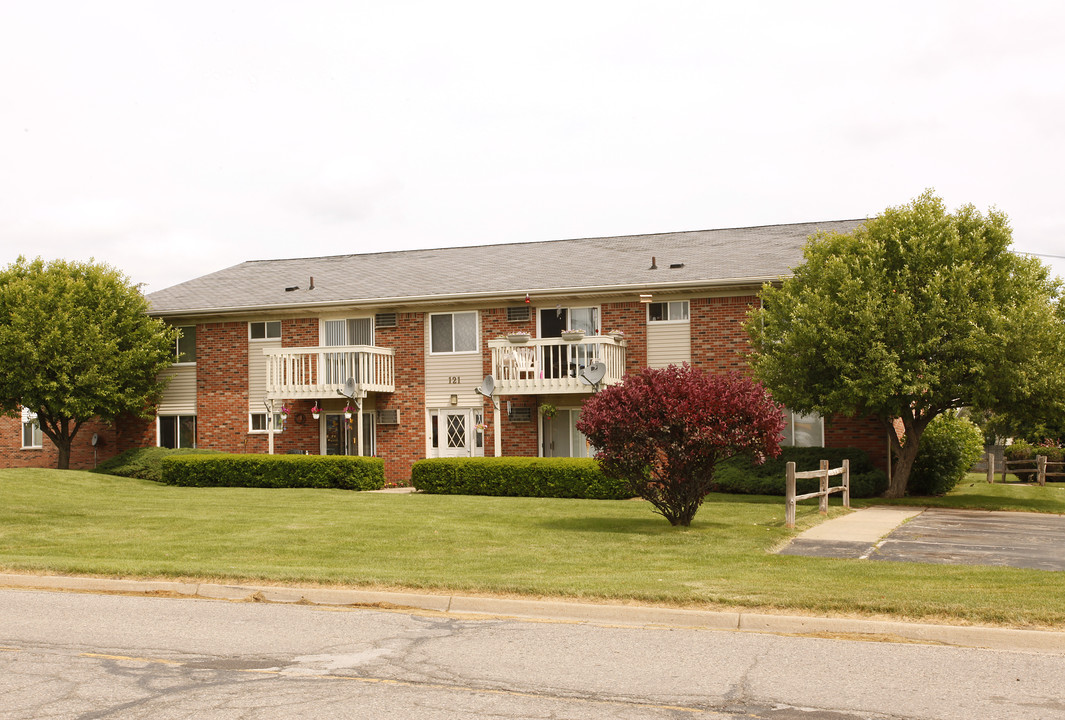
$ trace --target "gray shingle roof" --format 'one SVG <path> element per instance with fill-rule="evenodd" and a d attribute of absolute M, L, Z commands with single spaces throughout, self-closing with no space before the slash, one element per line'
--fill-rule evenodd
<path fill-rule="evenodd" d="M 219 311 L 274 309 L 350 303 L 396 304 L 508 294 L 592 291 L 605 293 L 671 287 L 720 286 L 785 277 L 801 261 L 803 245 L 808 236 L 818 231 L 849 232 L 864 220 L 845 220 L 742 228 L 373 253 L 310 258 L 248 261 L 147 295 L 153 313 L 161 315 Z M 656 261 L 658 270 L 650 270 L 652 256 Z M 309 290 L 311 276 L 316 287 Z M 683 262 L 681 269 L 669 267 Z"/>

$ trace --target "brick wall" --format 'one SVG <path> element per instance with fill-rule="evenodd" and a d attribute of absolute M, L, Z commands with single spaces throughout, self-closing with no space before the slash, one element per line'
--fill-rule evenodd
<path fill-rule="evenodd" d="M 197 354 L 196 372 L 197 380 L 197 447 L 229 452 L 244 452 L 246 448 L 245 440 L 249 439 L 247 414 L 249 405 L 247 372 L 248 362 L 248 326 L 246 322 L 201 323 L 197 328 L 196 350 Z"/>
<path fill-rule="evenodd" d="M 607 303 L 602 305 L 601 329 L 604 333 L 619 329 L 624 332 L 627 343 L 626 352 L 626 373 L 638 372 L 647 366 L 646 309 L 644 303 L 636 302 Z"/>
<path fill-rule="evenodd" d="M 42 468 L 53 468 L 57 466 L 58 452 L 48 437 L 44 436 L 41 448 L 22 449 L 22 428 L 21 417 L 12 417 L 2 416 L 0 420 L 0 467 L 17 468 L 23 467 Z M 72 443 L 70 461 L 70 469 L 91 469 L 98 463 L 115 456 L 123 449 L 116 440 L 116 432 L 113 426 L 98 420 L 91 420 L 82 425 Z M 91 440 L 94 433 L 98 434 L 99 440 L 94 452 Z"/>
<path fill-rule="evenodd" d="M 425 312 L 397 313 L 397 328 L 377 328 L 375 339 L 376 346 L 393 348 L 395 353 L 395 393 L 379 393 L 376 398 L 376 409 L 399 409 L 400 425 L 378 425 L 376 429 L 377 439 L 377 454 L 384 459 L 386 478 L 389 483 L 409 484 L 412 463 L 425 457 L 426 437 L 425 389 L 424 385 L 425 363 Z"/>
<path fill-rule="evenodd" d="M 759 303 L 756 295 L 728 297 L 696 298 L 690 301 L 691 356 L 693 365 L 715 373 L 722 373 L 730 371 L 747 371 L 744 355 L 750 345 L 742 324 L 746 319 L 748 310 Z"/>
<path fill-rule="evenodd" d="M 882 470 L 887 471 L 888 439 L 886 428 L 874 416 L 860 417 L 850 417 L 837 415 L 825 419 L 825 447 L 856 447 L 866 451 L 874 465 Z"/>

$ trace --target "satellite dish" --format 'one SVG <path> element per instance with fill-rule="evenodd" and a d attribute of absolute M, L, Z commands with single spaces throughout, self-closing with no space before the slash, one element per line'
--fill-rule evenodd
<path fill-rule="evenodd" d="M 99 441 L 99 436 L 96 432 L 92 436 L 91 441 L 91 445 L 94 447 L 98 445 Z"/>
<path fill-rule="evenodd" d="M 606 367 L 604 363 L 600 362 L 591 362 L 580 373 L 578 379 L 585 384 L 593 386 L 597 386 L 604 378 L 606 373 Z"/>
<path fill-rule="evenodd" d="M 486 375 L 480 387 L 475 391 L 482 395 L 489 398 L 493 395 L 495 387 L 494 378 L 490 375 Z"/>
<path fill-rule="evenodd" d="M 354 398 L 357 388 L 354 378 L 350 377 L 344 382 L 343 389 L 338 391 L 338 393 L 350 398 Z"/>

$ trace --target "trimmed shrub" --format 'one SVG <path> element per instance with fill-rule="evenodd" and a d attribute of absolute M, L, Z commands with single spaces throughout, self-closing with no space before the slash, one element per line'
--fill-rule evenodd
<path fill-rule="evenodd" d="M 173 449 L 160 447 L 130 449 L 110 459 L 99 464 L 92 472 L 162 482 L 162 462 L 164 458 L 176 455 L 201 454 L 219 454 L 216 450 L 181 448 Z"/>
<path fill-rule="evenodd" d="M 872 465 L 866 452 L 856 448 L 782 447 L 780 456 L 766 460 L 762 465 L 754 465 L 751 460 L 744 458 L 734 458 L 719 464 L 715 473 L 714 484 L 715 492 L 785 496 L 786 492 L 786 462 L 795 462 L 797 472 L 819 469 L 820 460 L 828 460 L 831 468 L 840 467 L 843 459 L 850 459 L 850 484 L 852 497 L 872 497 L 882 494 L 888 487 L 886 473 Z M 796 483 L 797 495 L 819 490 L 819 481 L 815 479 L 799 479 Z M 831 482 L 836 485 L 841 482 L 839 478 L 832 478 Z"/>
<path fill-rule="evenodd" d="M 437 458 L 420 460 L 414 463 L 412 470 L 412 483 L 415 488 L 426 493 L 504 496 L 603 499 L 623 499 L 633 497 L 625 482 L 605 476 L 593 459 L 570 458 L 493 457 L 489 458 Z"/>
<path fill-rule="evenodd" d="M 173 485 L 204 487 L 310 488 L 329 488 L 355 490 L 375 490 L 384 487 L 384 462 L 379 458 L 347 456 L 229 454 L 210 455 L 183 455 L 166 457 L 162 463 L 162 482 Z"/>
<path fill-rule="evenodd" d="M 944 495 L 955 487 L 982 455 L 984 450 L 983 435 L 977 426 L 969 420 L 950 413 L 945 413 L 934 418 L 921 436 L 919 448 L 907 485 L 907 494 L 913 496 L 935 496 Z"/>

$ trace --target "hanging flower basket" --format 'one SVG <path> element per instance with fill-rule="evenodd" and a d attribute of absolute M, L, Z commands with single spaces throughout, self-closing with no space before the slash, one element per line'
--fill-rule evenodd
<path fill-rule="evenodd" d="M 508 341 L 515 344 L 523 344 L 528 342 L 530 338 L 530 334 L 526 332 L 515 332 L 506 334 Z"/>
<path fill-rule="evenodd" d="M 561 334 L 562 339 L 566 341 L 578 341 L 584 338 L 585 334 L 584 330 L 563 330 Z"/>
<path fill-rule="evenodd" d="M 311 409 L 313 419 L 319 419 L 321 411 L 321 409 L 316 402 Z"/>
<path fill-rule="evenodd" d="M 285 405 L 283 405 L 280 410 L 280 416 L 282 421 L 287 420 L 289 413 L 289 408 Z"/>
<path fill-rule="evenodd" d="M 346 405 L 344 408 L 344 414 L 346 419 L 349 420 L 352 418 L 353 408 Z"/>

